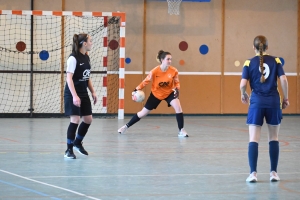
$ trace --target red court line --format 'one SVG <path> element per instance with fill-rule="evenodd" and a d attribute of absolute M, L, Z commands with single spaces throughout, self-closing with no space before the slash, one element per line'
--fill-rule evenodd
<path fill-rule="evenodd" d="M 6 138 L 0 137 L 0 139 L 9 141 L 17 143 L 21 143 L 20 142 Z"/>

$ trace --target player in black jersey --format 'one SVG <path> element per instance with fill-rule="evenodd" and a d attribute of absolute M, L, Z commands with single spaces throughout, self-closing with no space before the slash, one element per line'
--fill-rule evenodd
<path fill-rule="evenodd" d="M 83 155 L 88 155 L 88 152 L 84 149 L 82 145 L 82 141 L 84 138 L 92 121 L 92 108 L 90 99 L 88 95 L 87 87 L 92 94 L 93 102 L 96 105 L 97 98 L 90 76 L 91 67 L 90 63 L 90 59 L 86 52 L 91 51 L 92 45 L 92 38 L 87 34 L 81 33 L 83 34 L 74 34 L 73 39 L 72 53 L 69 57 L 67 61 L 67 79 L 64 92 L 65 111 L 65 115 L 70 116 L 70 123 L 67 132 L 67 149 L 64 156 L 66 158 L 77 159 L 73 151 L 73 148 Z M 82 117 L 82 121 L 78 129 L 77 136 L 76 131 L 80 121 L 80 117 Z"/>

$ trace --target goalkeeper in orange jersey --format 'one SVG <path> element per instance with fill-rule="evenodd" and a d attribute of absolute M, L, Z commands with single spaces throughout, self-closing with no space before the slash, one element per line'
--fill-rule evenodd
<path fill-rule="evenodd" d="M 183 113 L 179 98 L 179 94 L 180 84 L 178 76 L 178 71 L 175 67 L 171 66 L 172 57 L 171 53 L 160 50 L 157 55 L 156 59 L 160 64 L 151 70 L 147 77 L 136 87 L 133 93 L 137 91 L 137 90 L 141 90 L 152 81 L 151 92 L 143 109 L 133 116 L 130 121 L 119 129 L 118 131 L 120 134 L 124 134 L 128 128 L 137 122 L 142 118 L 148 115 L 152 110 L 157 108 L 157 107 L 163 99 L 167 102 L 169 107 L 172 106 L 176 113 L 176 117 L 179 131 L 178 133 L 178 137 L 188 137 L 188 135 L 184 128 L 184 122 Z"/>

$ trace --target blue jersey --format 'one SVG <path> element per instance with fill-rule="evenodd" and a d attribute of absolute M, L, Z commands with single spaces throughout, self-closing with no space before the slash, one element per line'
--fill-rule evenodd
<path fill-rule="evenodd" d="M 263 83 L 260 82 L 261 75 L 260 64 L 260 56 L 257 55 L 249 60 L 246 60 L 244 65 L 242 74 L 242 78 L 249 80 L 251 89 L 252 90 L 250 98 L 250 108 L 280 108 L 280 99 L 277 82 L 277 78 L 285 74 L 281 62 L 279 58 L 264 54 L 263 57 L 263 64 L 264 70 L 263 74 L 265 78 L 265 82 Z"/>

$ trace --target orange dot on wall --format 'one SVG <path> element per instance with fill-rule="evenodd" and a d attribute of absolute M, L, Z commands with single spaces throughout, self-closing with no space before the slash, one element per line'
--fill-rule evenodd
<path fill-rule="evenodd" d="M 180 65 L 184 65 L 185 63 L 185 61 L 184 60 L 180 60 L 179 63 Z"/>

